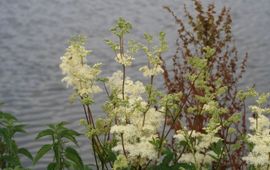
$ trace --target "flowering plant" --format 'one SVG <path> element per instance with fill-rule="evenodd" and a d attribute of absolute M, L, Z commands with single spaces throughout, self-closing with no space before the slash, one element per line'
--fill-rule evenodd
<path fill-rule="evenodd" d="M 122 18 L 120 18 L 110 31 L 119 39 L 118 43 L 111 40 L 104 41 L 111 47 L 115 55 L 115 60 L 120 66 L 122 70 L 116 70 L 110 77 L 100 78 L 101 63 L 89 65 L 86 58 L 91 52 L 84 47 L 85 39 L 82 37 L 77 37 L 72 40 L 61 60 L 60 68 L 65 76 L 62 80 L 74 89 L 73 97 L 78 97 L 83 107 L 85 119 L 80 121 L 85 127 L 85 134 L 91 143 L 97 169 L 180 169 L 223 169 L 228 168 L 228 163 L 233 169 L 246 167 L 255 168 L 269 168 L 270 156 L 269 147 L 270 143 L 269 132 L 270 121 L 263 113 L 270 111 L 266 108 L 262 108 L 262 104 L 266 101 L 269 95 L 258 95 L 254 90 L 240 91 L 230 87 L 233 83 L 224 83 L 224 77 L 220 76 L 213 77 L 209 63 L 216 61 L 215 57 L 219 50 L 205 45 L 198 54 L 185 58 L 185 70 L 181 76 L 183 90 L 166 92 L 155 89 L 154 83 L 157 76 L 162 74 L 166 76 L 167 72 L 161 55 L 169 49 L 167 43 L 164 32 L 159 33 L 159 45 L 154 45 L 152 35 L 144 33 L 146 44 L 129 40 L 126 47 L 125 35 L 131 31 L 132 25 Z M 238 132 L 238 125 L 245 120 L 246 111 L 242 112 L 235 105 L 231 106 L 230 101 L 233 100 L 233 104 L 239 103 L 241 107 L 248 96 L 259 96 L 257 102 L 259 106 L 252 106 L 251 111 L 256 113 L 254 117 L 250 118 L 252 134 L 248 135 L 246 131 Z M 127 74 L 126 70 L 133 64 L 135 55 L 139 50 L 147 57 L 147 64 L 138 69 L 148 81 L 147 85 L 140 81 L 133 81 Z M 102 83 L 108 99 L 103 105 L 103 110 L 106 116 L 102 118 L 95 119 L 91 108 L 94 103 L 94 94 L 101 92 L 100 84 Z M 247 145 L 251 145 L 250 152 L 244 156 L 236 159 L 234 155 L 239 155 Z M 228 99 L 231 95 L 235 97 Z M 227 101 L 222 104 L 223 100 Z M 224 62 L 228 61 L 220 59 Z"/>
<path fill-rule="evenodd" d="M 91 142 L 97 167 L 108 168 L 109 165 L 115 169 L 132 168 L 137 169 L 158 168 L 180 168 L 189 167 L 195 169 L 199 169 L 211 166 L 211 162 L 216 159 L 220 159 L 220 155 L 211 150 L 211 146 L 223 140 L 215 135 L 219 132 L 220 122 L 217 116 L 223 113 L 227 109 L 218 107 L 215 103 L 214 96 L 223 94 L 226 88 L 219 84 L 219 89 L 217 93 L 212 94 L 203 79 L 207 76 L 206 62 L 214 53 L 213 49 L 206 47 L 203 58 L 193 57 L 188 62 L 198 71 L 194 74 L 186 75 L 186 78 L 192 80 L 195 85 L 204 89 L 208 94 L 205 98 L 201 97 L 200 100 L 207 102 L 202 110 L 195 114 L 212 114 L 211 119 L 204 129 L 204 132 L 194 131 L 190 131 L 185 128 L 185 124 L 179 124 L 181 130 L 175 131 L 169 122 L 175 122 L 181 114 L 182 106 L 178 104 L 182 99 L 183 95 L 181 93 L 169 94 L 159 91 L 154 87 L 154 81 L 156 76 L 163 73 L 161 55 L 169 48 L 165 39 L 165 33 L 161 32 L 159 36 L 160 45 L 153 46 L 153 37 L 148 34 L 144 35 L 147 45 L 130 40 L 126 51 L 124 51 L 124 37 L 132 28 L 131 24 L 121 17 L 110 31 L 119 38 L 119 44 L 107 39 L 106 42 L 116 54 L 115 60 L 122 68 L 123 70 L 114 72 L 111 77 L 105 78 L 98 77 L 100 72 L 100 63 L 90 66 L 87 64 L 86 55 L 90 53 L 84 46 L 84 40 L 81 38 L 74 38 L 63 57 L 60 66 L 65 76 L 62 80 L 74 88 L 75 93 L 74 95 L 79 97 L 84 109 L 86 119 L 80 122 L 87 128 L 85 133 Z M 142 50 L 148 60 L 147 65 L 143 66 L 139 69 L 145 78 L 149 79 L 149 83 L 146 85 L 139 81 L 132 81 L 126 74 L 126 70 L 132 63 L 134 59 L 134 55 L 138 50 Z M 91 106 L 94 102 L 94 94 L 102 91 L 96 82 L 101 81 L 104 85 L 108 98 L 103 107 L 104 111 L 107 115 L 105 118 L 94 120 Z M 102 135 L 105 140 L 100 140 Z M 191 113 L 194 108 L 190 108 Z"/>

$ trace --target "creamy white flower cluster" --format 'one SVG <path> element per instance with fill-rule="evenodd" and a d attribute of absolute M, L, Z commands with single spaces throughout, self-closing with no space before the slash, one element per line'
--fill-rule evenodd
<path fill-rule="evenodd" d="M 145 77 L 148 77 L 155 76 L 164 72 L 164 71 L 161 66 L 162 62 L 158 57 L 150 57 L 150 60 L 149 58 L 150 65 L 146 65 L 140 68 L 139 67 L 139 71 L 141 71 Z"/>
<path fill-rule="evenodd" d="M 115 61 L 119 63 L 120 64 L 124 65 L 125 66 L 129 66 L 133 63 L 131 62 L 135 59 L 131 56 L 126 54 L 122 54 L 118 53 L 115 58 Z"/>
<path fill-rule="evenodd" d="M 141 99 L 141 95 L 145 93 L 145 88 L 142 82 L 138 81 L 134 82 L 128 77 L 126 77 L 125 80 L 125 98 L 130 98 L 130 100 L 134 99 L 139 100 L 137 99 Z M 121 98 L 122 93 L 121 95 L 123 77 L 123 72 L 119 70 L 115 72 L 114 72 L 112 76 L 108 78 L 109 82 L 108 81 L 109 88 L 113 91 L 119 92 L 118 93 L 118 97 Z"/>
<path fill-rule="evenodd" d="M 98 63 L 92 66 L 92 67 L 88 65 L 87 64 L 86 56 L 90 54 L 90 51 L 86 50 L 83 43 L 75 42 L 71 42 L 70 46 L 67 48 L 65 54 L 61 58 L 61 62 L 60 67 L 62 71 L 62 73 L 66 76 L 61 81 L 66 82 L 67 86 L 72 86 L 77 93 L 81 96 L 91 96 L 92 94 L 100 92 L 101 90 L 95 83 L 98 75 L 100 74 L 100 67 L 101 63 Z"/>
<path fill-rule="evenodd" d="M 255 114 L 255 116 L 249 118 L 250 122 L 250 129 L 254 131 L 254 133 L 252 134 L 248 134 L 248 141 L 254 144 L 254 146 L 251 152 L 245 157 L 243 157 L 243 160 L 247 161 L 248 164 L 252 164 L 253 165 L 258 166 L 262 169 L 267 168 L 267 166 L 270 166 L 270 120 L 264 115 L 262 113 L 267 112 L 265 111 L 270 109 L 267 109 L 261 108 L 257 106 L 251 106 L 250 108 Z"/>
<path fill-rule="evenodd" d="M 193 163 L 195 165 L 202 166 L 200 165 L 210 164 L 214 159 L 212 158 L 218 156 L 213 151 L 209 150 L 210 145 L 217 142 L 221 140 L 221 138 L 215 136 L 219 128 L 216 128 L 216 130 L 207 131 L 207 133 L 202 133 L 194 131 L 181 130 L 177 131 L 177 134 L 173 137 L 179 142 L 183 141 L 187 142 L 190 152 L 183 153 L 179 160 L 179 162 Z"/>
<path fill-rule="evenodd" d="M 146 165 L 149 160 L 156 160 L 158 154 L 154 147 L 150 142 L 154 139 L 157 138 L 156 134 L 160 126 L 162 121 L 164 121 L 164 116 L 162 113 L 151 107 L 148 108 L 147 103 L 141 95 L 145 92 L 144 84 L 138 81 L 134 82 L 128 77 L 126 77 L 125 86 L 125 97 L 126 105 L 118 106 L 111 110 L 112 111 L 108 114 L 117 115 L 118 123 L 111 127 L 111 133 L 114 134 L 117 140 L 117 145 L 112 149 L 119 154 L 125 154 L 130 165 Z M 116 71 L 109 79 L 109 87 L 111 91 L 115 90 L 119 92 L 121 91 L 122 73 L 121 71 Z M 119 93 L 117 97 L 120 99 L 122 98 L 121 93 Z M 145 113 L 145 121 L 143 124 L 144 118 Z"/>

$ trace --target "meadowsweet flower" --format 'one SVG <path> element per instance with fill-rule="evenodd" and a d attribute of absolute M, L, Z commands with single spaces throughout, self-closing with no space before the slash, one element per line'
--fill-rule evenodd
<path fill-rule="evenodd" d="M 128 162 L 126 158 L 123 154 L 119 154 L 121 155 L 118 155 L 116 161 L 115 161 L 113 166 L 113 170 L 117 170 L 127 168 L 128 166 Z"/>
<path fill-rule="evenodd" d="M 210 145 L 217 142 L 221 140 L 220 138 L 215 136 L 216 132 L 216 131 L 206 133 L 206 134 L 194 131 L 179 130 L 175 136 L 174 134 L 174 138 L 179 142 L 184 141 L 191 144 L 187 147 L 189 147 L 191 151 L 183 154 L 179 160 L 179 162 L 182 162 L 193 163 L 197 165 L 201 166 L 201 163 L 206 164 L 211 163 L 214 159 L 211 157 L 216 155 L 215 153 L 210 150 L 209 149 Z M 194 141 L 192 143 L 192 144 L 188 141 L 190 140 Z"/>
<path fill-rule="evenodd" d="M 160 65 L 161 64 L 157 64 L 155 65 L 151 68 L 147 66 L 142 66 L 144 67 L 139 68 L 139 72 L 140 70 L 146 78 L 147 77 L 155 76 L 164 72 L 164 71 Z"/>
<path fill-rule="evenodd" d="M 77 93 L 81 96 L 91 96 L 92 94 L 100 92 L 101 90 L 96 84 L 95 82 L 97 77 L 100 73 L 100 69 L 101 63 L 98 63 L 92 66 L 92 67 L 88 65 L 87 64 L 86 56 L 90 54 L 90 51 L 86 50 L 84 46 L 84 43 L 82 42 L 73 41 L 67 49 L 65 53 L 61 58 L 61 62 L 60 67 L 62 71 L 62 73 L 66 76 L 61 81 L 66 82 L 67 86 L 72 86 Z"/>
<path fill-rule="evenodd" d="M 137 137 L 139 136 L 139 132 L 137 131 L 137 127 L 131 124 L 126 124 L 128 125 L 115 125 L 111 127 L 111 131 L 109 131 L 113 134 L 117 134 L 118 136 L 118 137 L 122 135 L 123 135 L 123 137 L 126 143 L 127 142 L 131 140 L 132 142 Z"/>
<path fill-rule="evenodd" d="M 141 94 L 145 93 L 145 87 L 142 82 L 138 81 L 134 82 L 129 78 L 131 77 L 126 77 L 125 82 L 125 94 L 126 96 L 130 96 L 135 97 L 135 98 L 140 97 Z M 108 78 L 109 80 L 108 84 L 110 89 L 113 91 L 115 91 L 119 92 L 119 99 L 122 94 L 120 93 L 122 89 L 123 74 L 122 71 L 115 71 L 112 76 Z"/>
<path fill-rule="evenodd" d="M 250 129 L 254 131 L 254 133 L 252 134 L 248 134 L 248 141 L 254 144 L 254 146 L 252 150 L 247 156 L 243 157 L 243 161 L 244 160 L 248 163 L 256 166 L 260 166 L 261 168 L 265 168 L 270 165 L 270 120 L 265 116 L 261 113 L 264 113 L 264 109 L 256 106 L 250 106 L 251 110 L 256 113 L 256 116 L 254 117 L 249 118 L 250 122 Z"/>
<path fill-rule="evenodd" d="M 118 120 L 118 125 L 111 126 L 111 133 L 115 135 L 116 139 L 118 140 L 117 145 L 113 149 L 113 151 L 121 154 L 125 154 L 123 150 L 123 143 L 128 161 L 130 165 L 145 165 L 150 160 L 156 160 L 158 154 L 154 146 L 149 142 L 156 138 L 156 134 L 161 125 L 161 122 L 164 121 L 164 114 L 157 110 L 151 107 L 149 108 L 141 95 L 145 92 L 145 88 L 141 82 L 137 81 L 135 83 L 127 76 L 125 83 L 125 104 L 114 107 L 113 109 L 109 111 L 109 114 L 116 115 Z M 121 82 L 122 72 L 118 71 L 113 74 L 111 78 L 109 78 L 109 86 L 110 90 L 116 90 L 121 95 Z M 120 95 L 118 100 L 122 100 Z M 128 119 L 128 124 L 126 120 L 126 119 Z M 145 123 L 144 120 L 144 115 L 145 117 Z"/>
<path fill-rule="evenodd" d="M 137 162 L 139 157 L 139 164 L 141 165 L 145 165 L 150 160 L 156 160 L 157 158 L 157 152 L 154 147 L 149 141 L 151 141 L 154 136 L 150 136 L 148 137 L 142 137 L 140 138 L 140 142 L 138 142 L 132 145 L 127 145 L 127 149 L 129 153 L 129 158 L 133 163 L 133 164 Z"/>
<path fill-rule="evenodd" d="M 210 102 L 206 104 L 203 106 L 203 110 L 207 112 L 211 112 L 217 109 L 217 103 L 213 101 L 210 101 Z"/>
<path fill-rule="evenodd" d="M 258 133 L 262 133 L 261 134 L 268 130 L 270 126 L 270 122 L 269 119 L 265 116 L 261 114 L 258 114 L 258 116 L 255 116 L 258 118 L 251 117 L 249 118 L 250 124 L 250 128 L 251 130 L 255 130 L 257 134 Z"/>
<path fill-rule="evenodd" d="M 126 54 L 122 54 L 118 53 L 115 58 L 115 61 L 119 63 L 120 64 L 127 66 L 129 66 L 133 63 L 131 62 L 135 59 L 133 57 Z"/>
<path fill-rule="evenodd" d="M 179 162 L 183 162 L 197 164 L 203 163 L 204 165 L 207 164 L 211 164 L 214 159 L 210 156 L 215 156 L 216 154 L 212 152 L 208 151 L 204 154 L 197 152 L 193 155 L 192 153 L 184 153 L 179 160 Z"/>
<path fill-rule="evenodd" d="M 146 33 L 144 35 L 146 40 L 148 44 L 147 46 L 142 46 L 142 48 L 147 57 L 148 61 L 148 63 L 147 65 L 140 68 L 139 67 L 139 71 L 141 71 L 145 77 L 148 77 L 155 76 L 164 72 L 164 71 L 161 66 L 162 64 L 162 60 L 160 59 L 160 55 L 168 49 L 168 45 L 166 40 L 165 37 L 165 33 L 161 31 L 159 35 L 160 45 L 152 48 L 149 48 L 149 45 L 152 44 L 153 37 L 150 35 Z"/>
<path fill-rule="evenodd" d="M 162 114 L 154 109 L 155 108 L 151 108 L 145 113 L 146 119 L 144 126 L 143 124 L 143 112 L 135 108 L 133 113 L 129 115 L 130 124 L 116 125 L 112 126 L 111 133 L 115 134 L 118 141 L 117 145 L 112 149 L 116 152 L 124 154 L 122 143 L 122 137 L 126 152 L 128 156 L 128 160 L 130 164 L 134 164 L 138 163 L 138 157 L 141 165 L 146 164 L 148 160 L 153 160 L 157 159 L 157 152 L 154 147 L 150 142 L 156 137 L 156 133 L 161 125 L 161 123 L 164 118 Z"/>
<path fill-rule="evenodd" d="M 251 106 L 249 107 L 251 111 L 259 114 L 264 113 L 270 113 L 270 109 L 268 108 L 263 108 L 256 106 L 252 105 L 254 106 Z"/>

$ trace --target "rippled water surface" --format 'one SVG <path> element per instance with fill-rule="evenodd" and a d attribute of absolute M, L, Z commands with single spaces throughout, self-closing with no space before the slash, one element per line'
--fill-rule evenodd
<path fill-rule="evenodd" d="M 78 103 L 72 104 L 68 103 L 68 97 L 71 91 L 66 89 L 61 82 L 61 73 L 58 66 L 60 57 L 64 52 L 68 41 L 74 34 L 85 34 L 89 39 L 87 47 L 93 51 L 92 62 L 99 61 L 103 63 L 104 75 L 121 68 L 113 62 L 113 54 L 103 41 L 103 39 L 113 38 L 108 30 L 118 17 L 122 16 L 133 23 L 133 32 L 129 37 L 139 40 L 144 32 L 155 33 L 162 31 L 166 32 L 171 48 L 175 42 L 176 28 L 172 17 L 162 9 L 162 5 L 168 5 L 182 14 L 183 1 L 177 0 L 106 0 L 0 0 L 0 101 L 6 102 L 3 110 L 14 113 L 20 120 L 28 125 L 28 136 L 18 136 L 18 140 L 21 145 L 28 148 L 34 153 L 47 140 L 34 141 L 36 132 L 44 128 L 46 124 L 65 120 L 71 122 L 70 127 L 80 131 L 78 120 L 83 117 L 82 109 Z M 261 91 L 269 91 L 270 55 L 270 0 L 264 0 L 217 0 L 218 10 L 224 5 L 230 6 L 233 18 L 233 28 L 236 41 L 240 54 L 249 53 L 248 71 L 243 79 L 241 86 L 246 86 L 256 83 L 256 87 Z M 80 151 L 85 160 L 93 160 L 86 140 L 82 136 L 80 140 L 81 146 Z M 50 158 L 46 156 L 34 169 L 44 169 L 44 165 Z M 135 67 L 145 62 L 144 58 L 137 57 Z M 96 106 L 94 110 L 96 116 L 102 115 L 100 107 Z M 131 70 L 129 74 L 136 79 L 139 74 Z M 104 100 L 102 95 L 96 97 L 97 103 Z M 23 161 L 27 166 L 31 167 L 28 161 Z M 166 55 L 168 56 L 173 53 L 173 50 Z M 190 1 L 185 1 L 190 6 Z"/>

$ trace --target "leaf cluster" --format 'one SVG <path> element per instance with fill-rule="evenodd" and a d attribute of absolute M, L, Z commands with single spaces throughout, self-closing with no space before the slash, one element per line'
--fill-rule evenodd
<path fill-rule="evenodd" d="M 71 129 L 66 128 L 65 125 L 68 123 L 64 122 L 60 122 L 60 123 L 48 125 L 48 128 L 39 132 L 36 138 L 36 140 L 41 138 L 48 137 L 49 137 L 52 143 L 46 144 L 43 145 L 38 151 L 33 161 L 35 165 L 43 156 L 49 152 L 53 152 L 53 159 L 51 163 L 49 163 L 47 169 L 50 170 L 55 170 L 72 169 L 89 170 L 89 167 L 83 164 L 83 162 L 79 154 L 71 145 L 67 145 L 68 143 L 72 143 L 78 146 L 78 143 L 76 139 L 80 134 L 77 132 Z"/>
<path fill-rule="evenodd" d="M 18 121 L 12 114 L 0 111 L 0 168 L 3 169 L 8 169 L 12 168 L 20 170 L 26 169 L 21 165 L 20 155 L 23 155 L 29 159 L 32 160 L 33 158 L 31 154 L 26 148 L 20 147 L 19 147 L 14 139 L 16 134 L 21 133 L 26 133 L 25 128 L 24 130 L 24 125 L 18 122 Z"/>

